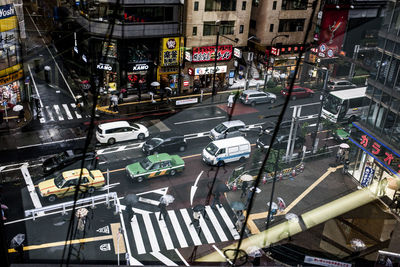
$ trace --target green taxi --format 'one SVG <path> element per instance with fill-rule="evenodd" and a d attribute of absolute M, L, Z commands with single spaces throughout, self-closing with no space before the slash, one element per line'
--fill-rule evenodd
<path fill-rule="evenodd" d="M 152 178 L 165 175 L 169 175 L 173 176 L 178 172 L 182 172 L 185 166 L 183 159 L 177 155 L 170 155 L 166 153 L 162 153 L 160 154 L 156 154 L 149 156 L 138 162 L 126 166 L 126 170 L 128 175 L 134 180 L 141 182 L 146 178 Z"/>

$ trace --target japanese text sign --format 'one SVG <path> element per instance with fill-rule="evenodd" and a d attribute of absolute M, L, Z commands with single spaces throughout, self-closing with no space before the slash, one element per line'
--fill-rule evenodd
<path fill-rule="evenodd" d="M 215 46 L 207 46 L 205 47 L 197 47 L 193 48 L 192 57 L 192 62 L 205 62 L 214 61 L 215 59 Z M 221 61 L 230 60 L 232 56 L 232 45 L 221 45 L 223 46 L 218 46 L 217 55 L 217 61 Z"/>
<path fill-rule="evenodd" d="M 363 177 L 361 181 L 361 187 L 367 187 L 370 183 L 374 175 L 375 170 L 370 167 L 366 166 L 364 172 Z"/>
<path fill-rule="evenodd" d="M 161 59 L 160 62 L 161 66 L 175 66 L 179 64 L 179 57 L 180 49 L 179 51 L 180 45 L 180 38 L 178 37 L 175 37 L 171 38 L 163 38 L 162 41 Z"/>

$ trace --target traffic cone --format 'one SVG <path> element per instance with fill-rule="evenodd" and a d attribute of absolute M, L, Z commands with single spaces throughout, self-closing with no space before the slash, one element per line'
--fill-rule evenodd
<path fill-rule="evenodd" d="M 303 162 L 300 166 L 299 172 L 300 170 L 301 174 L 304 170 L 304 164 Z"/>
<path fill-rule="evenodd" d="M 232 191 L 236 191 L 237 190 L 237 186 L 236 182 L 235 182 L 232 187 Z"/>
<path fill-rule="evenodd" d="M 294 168 L 291 173 L 292 178 L 295 178 L 296 174 L 296 170 Z"/>
<path fill-rule="evenodd" d="M 262 180 L 263 184 L 266 184 L 267 180 L 266 174 L 265 176 L 264 174 L 263 181 Z"/>
<path fill-rule="evenodd" d="M 283 178 L 283 173 L 281 171 L 279 174 L 279 180 L 282 180 Z"/>

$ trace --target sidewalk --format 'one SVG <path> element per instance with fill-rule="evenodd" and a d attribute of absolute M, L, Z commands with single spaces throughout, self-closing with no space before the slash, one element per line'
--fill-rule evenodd
<path fill-rule="evenodd" d="M 29 125 L 33 118 L 32 115 L 29 105 L 29 103 L 23 103 L 25 113 L 25 117 L 26 121 L 22 120 L 18 123 L 18 116 L 19 112 L 13 111 L 12 108 L 7 110 L 7 116 L 5 116 L 5 114 L 4 110 L 0 110 L 3 114 L 4 115 L 3 119 L 3 123 L 0 124 L 0 137 L 6 133 L 15 133 L 13 132 L 20 130 L 18 129 L 23 129 L 23 127 Z"/>

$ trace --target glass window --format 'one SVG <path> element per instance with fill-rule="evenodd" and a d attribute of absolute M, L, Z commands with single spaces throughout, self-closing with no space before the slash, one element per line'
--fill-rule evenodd
<path fill-rule="evenodd" d="M 273 1 L 273 3 L 272 10 L 276 10 L 277 5 L 277 1 Z"/>
<path fill-rule="evenodd" d="M 375 122 L 377 114 L 378 114 L 379 106 L 377 103 L 374 103 L 371 107 L 369 111 L 368 117 L 367 118 L 367 122 L 370 126 L 374 127 Z"/>
<path fill-rule="evenodd" d="M 236 0 L 206 0 L 205 7 L 205 11 L 235 11 L 236 9 Z"/>
<path fill-rule="evenodd" d="M 307 9 L 308 0 L 283 0 L 282 3 L 282 10 L 303 10 Z"/>
<path fill-rule="evenodd" d="M 259 5 L 260 0 L 252 0 L 252 6 L 256 7 L 260 6 Z"/>
<path fill-rule="evenodd" d="M 197 2 L 194 2 L 194 11 L 198 11 L 199 6 L 199 2 L 195 1 Z"/>
<path fill-rule="evenodd" d="M 220 34 L 225 35 L 233 35 L 234 33 L 234 25 L 235 21 L 221 21 L 220 30 Z"/>
<path fill-rule="evenodd" d="M 256 29 L 256 20 L 250 20 L 250 25 L 249 25 L 251 29 Z"/>
<path fill-rule="evenodd" d="M 244 25 L 240 25 L 239 32 L 241 35 L 243 33 L 244 29 Z"/>
<path fill-rule="evenodd" d="M 246 3 L 248 2 L 244 1 L 242 3 L 242 10 L 246 10 Z"/>
<path fill-rule="evenodd" d="M 193 27 L 192 35 L 195 36 L 197 35 L 197 27 Z"/>
<path fill-rule="evenodd" d="M 279 26 L 278 31 L 281 32 L 292 32 L 303 31 L 304 23 L 305 23 L 305 19 L 283 19 L 279 21 Z"/>
<path fill-rule="evenodd" d="M 217 32 L 217 28 L 215 24 L 215 21 L 205 21 L 203 25 L 203 36 L 216 35 Z"/>
<path fill-rule="evenodd" d="M 274 24 L 270 24 L 269 31 L 269 32 L 273 32 L 274 30 Z"/>

